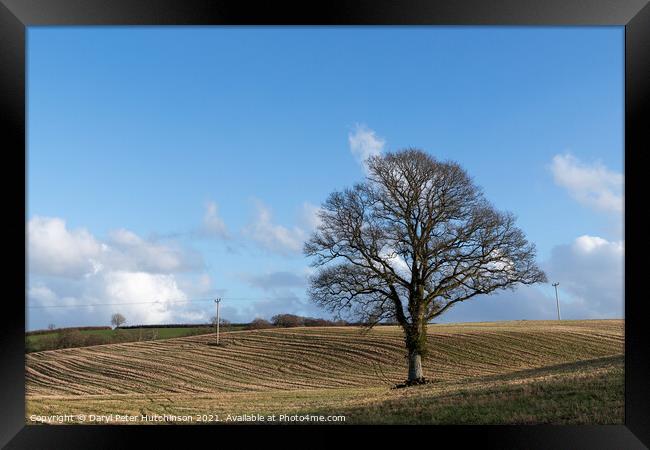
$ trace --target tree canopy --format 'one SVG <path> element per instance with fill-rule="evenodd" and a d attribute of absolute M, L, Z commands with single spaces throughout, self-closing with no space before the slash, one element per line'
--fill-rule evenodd
<path fill-rule="evenodd" d="M 546 281 L 546 275 L 535 264 L 535 246 L 527 241 L 523 232 L 516 226 L 514 214 L 496 210 L 485 198 L 481 190 L 457 163 L 437 160 L 421 150 L 409 149 L 372 157 L 367 160 L 368 175 L 366 180 L 342 191 L 333 192 L 322 205 L 319 214 L 321 223 L 304 247 L 305 254 L 312 258 L 312 264 L 317 270 L 310 280 L 309 296 L 314 302 L 342 316 L 361 318 L 371 326 L 383 320 L 396 320 L 405 329 L 408 350 L 424 354 L 425 324 L 445 312 L 454 305 L 480 295 L 515 286 Z"/>

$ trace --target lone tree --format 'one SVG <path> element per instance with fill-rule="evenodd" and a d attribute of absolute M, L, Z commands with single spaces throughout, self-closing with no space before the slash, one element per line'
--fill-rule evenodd
<path fill-rule="evenodd" d="M 457 163 L 439 161 L 419 149 L 407 149 L 367 159 L 368 176 L 365 181 L 343 191 L 332 192 L 319 211 L 321 223 L 305 245 L 304 253 L 313 259 L 312 264 L 317 270 L 310 280 L 309 295 L 312 301 L 341 316 L 346 315 L 360 319 L 370 327 L 382 321 L 395 321 L 403 328 L 409 364 L 407 385 L 424 382 L 421 359 L 426 353 L 427 323 L 453 306 L 481 294 L 489 294 L 500 289 L 546 281 L 546 275 L 535 264 L 535 248 L 516 225 L 513 214 L 498 211 L 485 199 L 480 189 Z"/>
<path fill-rule="evenodd" d="M 112 315 L 111 320 L 111 324 L 115 326 L 115 328 L 119 328 L 122 324 L 126 322 L 126 318 L 121 314 L 120 313 L 116 313 Z"/>

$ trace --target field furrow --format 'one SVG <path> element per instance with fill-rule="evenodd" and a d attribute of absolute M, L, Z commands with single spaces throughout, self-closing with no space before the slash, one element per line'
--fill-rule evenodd
<path fill-rule="evenodd" d="M 398 327 L 379 327 L 369 332 L 352 327 L 277 329 L 223 333 L 224 346 L 213 346 L 214 336 L 210 334 L 147 342 L 135 342 L 29 353 L 26 357 L 27 396 L 33 398 L 39 397 L 138 394 L 147 395 L 170 393 L 185 394 L 255 392 L 284 390 L 327 389 L 382 386 L 404 380 L 407 367 L 402 333 Z M 531 369 L 623 354 L 624 328 L 622 320 L 592 321 L 475 323 L 451 325 L 431 325 L 428 338 L 429 352 L 423 362 L 426 377 L 441 381 L 500 375 Z"/>

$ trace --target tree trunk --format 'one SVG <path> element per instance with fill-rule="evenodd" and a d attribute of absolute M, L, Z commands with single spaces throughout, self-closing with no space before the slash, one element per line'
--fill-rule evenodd
<path fill-rule="evenodd" d="M 421 358 L 426 354 L 426 321 L 424 318 L 424 306 L 422 300 L 422 290 L 420 287 L 409 299 L 409 311 L 411 318 L 411 323 L 404 326 L 406 347 L 408 351 L 409 366 L 407 383 L 410 384 L 424 381 Z"/>
<path fill-rule="evenodd" d="M 421 357 L 420 353 L 416 351 L 411 351 L 413 352 L 409 352 L 409 363 L 408 380 L 409 382 L 418 381 L 423 378 L 423 374 L 421 361 Z"/>

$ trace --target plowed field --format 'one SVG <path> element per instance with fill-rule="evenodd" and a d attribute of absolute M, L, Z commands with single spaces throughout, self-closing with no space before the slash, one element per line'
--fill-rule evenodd
<path fill-rule="evenodd" d="M 224 346 L 213 346 L 214 335 L 203 335 L 156 341 L 116 344 L 30 353 L 26 356 L 27 414 L 114 414 L 177 413 L 258 414 L 274 412 L 309 412 L 348 413 L 359 422 L 382 422 L 382 413 L 370 416 L 362 412 L 376 410 L 378 404 L 414 401 L 415 415 L 421 418 L 423 405 L 411 397 L 434 399 L 443 394 L 468 391 L 477 396 L 496 388 L 500 394 L 522 385 L 574 386 L 575 393 L 599 380 L 611 386 L 613 376 L 622 378 L 623 320 L 596 320 L 592 321 L 533 321 L 431 325 L 429 331 L 429 353 L 424 360 L 424 374 L 433 384 L 405 389 L 389 389 L 405 379 L 407 368 L 401 331 L 396 327 L 378 327 L 369 332 L 350 327 L 298 328 L 232 332 L 223 335 Z M 540 421 L 568 423 L 574 422 L 551 417 Z M 590 422 L 584 412 L 574 423 Z M 606 408 L 622 408 L 622 398 Z M 488 423 L 483 421 L 461 419 L 459 423 Z M 434 417 L 417 422 L 442 423 Z M 445 402 L 430 405 L 431 412 Z M 601 422 L 618 423 L 613 419 L 606 417 Z M 524 423 L 536 423 L 535 416 Z M 515 417 L 508 422 L 522 423 Z M 408 411 L 399 416 L 408 417 Z"/>

